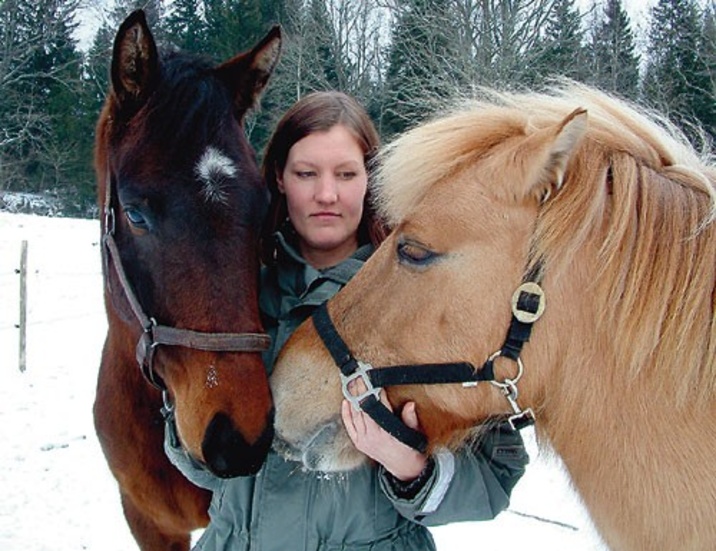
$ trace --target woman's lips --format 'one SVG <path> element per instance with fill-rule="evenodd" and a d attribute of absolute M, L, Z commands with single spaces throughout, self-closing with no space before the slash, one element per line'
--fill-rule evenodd
<path fill-rule="evenodd" d="M 314 213 L 310 216 L 313 218 L 324 219 L 331 219 L 340 217 L 340 213 L 330 212 L 326 212 L 328 211 L 324 212 L 320 212 Z"/>

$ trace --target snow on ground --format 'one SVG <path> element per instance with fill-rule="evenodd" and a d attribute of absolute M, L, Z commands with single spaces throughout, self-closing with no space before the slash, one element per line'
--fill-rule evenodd
<path fill-rule="evenodd" d="M 4 551 L 137 551 L 123 518 L 114 480 L 110 475 L 94 433 L 91 412 L 98 364 L 106 326 L 101 293 L 99 226 L 96 221 L 53 218 L 0 212 L 0 489 L 0 549 Z M 492 522 L 454 524 L 433 530 L 440 551 L 546 549 L 551 551 L 606 550 L 595 534 L 582 505 L 571 490 L 560 463 L 537 452 L 532 433 L 526 435 L 532 461 L 527 473 L 514 490 L 511 507 Z M 26 371 L 21 373 L 18 366 L 19 268 L 22 239 L 28 241 L 28 310 Z"/>

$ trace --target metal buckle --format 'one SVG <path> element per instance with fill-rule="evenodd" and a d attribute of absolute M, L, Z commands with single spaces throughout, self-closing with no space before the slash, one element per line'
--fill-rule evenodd
<path fill-rule="evenodd" d="M 521 322 L 531 324 L 537 321 L 542 315 L 545 309 L 545 294 L 539 284 L 530 281 L 522 283 L 513 294 L 511 301 L 511 307 L 514 317 Z M 532 300 L 533 311 L 522 309 L 520 305 L 520 300 L 523 293 L 530 296 Z"/>
<path fill-rule="evenodd" d="M 153 328 L 158 325 L 154 318 L 150 318 L 149 323 L 145 328 L 137 343 L 136 352 L 136 358 L 140 368 L 146 380 L 156 388 L 163 391 L 167 390 L 163 380 L 155 373 L 153 367 L 154 355 L 160 343 L 154 339 Z"/>
<path fill-rule="evenodd" d="M 105 235 L 114 235 L 115 231 L 115 216 L 114 209 L 106 206 L 104 215 L 105 215 L 104 225 L 105 227 Z"/>
<path fill-rule="evenodd" d="M 357 367 L 355 371 L 349 375 L 344 375 L 341 371 L 340 375 L 342 384 L 342 391 L 344 396 L 352 405 L 355 411 L 361 411 L 361 405 L 364 400 L 370 396 L 373 396 L 379 400 L 382 387 L 374 387 L 367 373 L 374 368 L 369 364 L 356 360 Z M 350 391 L 349 386 L 351 382 L 358 379 L 362 380 L 367 389 L 363 392 L 354 396 Z"/>

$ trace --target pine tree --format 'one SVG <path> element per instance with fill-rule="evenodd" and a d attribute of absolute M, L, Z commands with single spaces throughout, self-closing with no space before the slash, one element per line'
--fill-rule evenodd
<path fill-rule="evenodd" d="M 210 54 L 216 61 L 223 61 L 252 46 L 263 37 L 267 29 L 262 19 L 261 8 L 262 3 L 258 0 L 204 0 L 205 17 L 207 28 L 207 34 L 206 53 Z"/>
<path fill-rule="evenodd" d="M 73 35 L 76 25 L 73 21 L 77 4 L 73 2 L 55 2 L 59 9 L 56 13 L 56 32 L 51 48 L 45 50 L 47 54 L 54 52 L 46 62 L 48 68 L 55 67 L 57 72 L 46 84 L 47 110 L 51 123 L 51 137 L 42 157 L 44 180 L 53 187 L 62 198 L 64 205 L 64 213 L 70 215 L 85 213 L 95 205 L 94 180 L 92 166 L 93 134 L 96 112 L 87 109 L 82 99 L 82 55 L 77 49 Z"/>
<path fill-rule="evenodd" d="M 575 0 L 556 0 L 548 17 L 536 53 L 531 64 L 532 74 L 528 82 L 540 83 L 555 76 L 561 76 L 577 80 L 585 80 L 589 74 L 586 64 L 586 55 L 583 44 L 585 39 L 582 27 L 582 16 L 577 8 Z"/>
<path fill-rule="evenodd" d="M 712 140 L 716 139 L 716 5 L 713 1 L 704 11 L 702 29 L 698 47 L 699 63 L 699 76 L 697 86 L 699 91 L 696 102 L 695 111 L 697 118 Z"/>
<path fill-rule="evenodd" d="M 587 79 L 590 83 L 608 91 L 633 99 L 637 99 L 639 79 L 639 66 L 640 60 L 635 48 L 635 38 L 631 28 L 628 15 L 622 6 L 621 0 L 607 0 L 603 13 L 603 17 L 596 19 L 591 37 L 589 66 L 592 76 Z"/>
<path fill-rule="evenodd" d="M 703 34 L 701 15 L 695 0 L 660 0 L 652 9 L 648 37 L 648 57 L 643 89 L 644 99 L 651 105 L 663 112 L 683 128 L 692 139 L 698 139 L 698 132 L 693 125 L 701 124 L 712 137 L 716 134 L 716 116 L 714 112 L 714 90 L 706 60 L 701 55 L 701 46 L 708 47 L 708 37 Z"/>
<path fill-rule="evenodd" d="M 168 41 L 183 51 L 202 53 L 206 51 L 208 41 L 206 23 L 202 16 L 203 10 L 201 0 L 174 0 L 171 6 L 171 10 L 165 20 L 164 27 Z"/>
<path fill-rule="evenodd" d="M 76 27 L 75 18 L 77 4 L 76 0 L 45 0 L 37 1 L 7 0 L 0 5 L 0 36 L 2 40 L 0 63 L 0 86 L 2 90 L 0 101 L 0 180 L 5 188 L 56 193 L 60 194 L 63 188 L 68 188 L 71 195 L 76 195 L 77 183 L 87 176 L 89 164 L 84 162 L 89 156 L 88 132 L 80 123 L 86 119 L 77 100 L 81 58 L 72 35 Z"/>
<path fill-rule="evenodd" d="M 452 45 L 445 34 L 446 26 L 445 14 L 449 14 L 448 2 L 441 0 L 411 0 L 402 3 L 401 10 L 397 13 L 391 33 L 392 37 L 388 58 L 388 66 L 384 94 L 384 112 L 382 120 L 382 132 L 388 136 L 400 132 L 422 120 L 436 109 L 446 94 L 442 78 L 451 73 L 451 60 L 455 58 L 451 49 Z"/>

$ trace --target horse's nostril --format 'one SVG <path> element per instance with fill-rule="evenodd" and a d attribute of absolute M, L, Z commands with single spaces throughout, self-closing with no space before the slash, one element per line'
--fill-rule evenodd
<path fill-rule="evenodd" d="M 216 475 L 222 478 L 230 478 L 255 474 L 261 467 L 266 457 L 272 442 L 274 433 L 273 426 L 273 410 L 267 418 L 266 428 L 257 440 L 251 444 L 247 442 L 243 435 L 237 430 L 229 417 L 222 413 L 217 414 L 209 424 L 202 445 L 202 451 L 207 466 Z"/>

